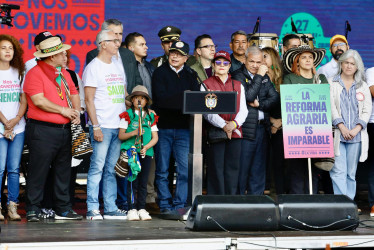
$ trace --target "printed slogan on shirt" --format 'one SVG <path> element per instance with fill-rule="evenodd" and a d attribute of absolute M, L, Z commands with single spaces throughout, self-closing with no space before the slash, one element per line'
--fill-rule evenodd
<path fill-rule="evenodd" d="M 124 103 L 125 101 L 124 96 L 125 98 L 125 88 L 124 90 L 125 85 L 123 84 L 124 80 L 123 76 L 119 74 L 113 74 L 113 73 L 105 76 L 105 82 L 106 80 L 108 94 L 113 104 L 118 103 Z"/>

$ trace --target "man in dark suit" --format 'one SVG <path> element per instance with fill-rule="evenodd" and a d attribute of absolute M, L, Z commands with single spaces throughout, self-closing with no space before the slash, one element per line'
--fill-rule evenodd
<path fill-rule="evenodd" d="M 268 148 L 268 144 L 270 132 L 270 117 L 269 113 L 276 105 L 279 101 L 279 94 L 275 89 L 267 74 L 268 68 L 264 63 L 263 52 L 258 47 L 250 46 L 246 51 L 244 64 L 238 69 L 232 73 L 232 78 L 241 82 L 244 87 L 247 104 L 248 116 L 242 126 L 243 137 L 241 147 L 241 164 L 239 174 L 238 194 L 262 195 L 265 189 L 266 173 L 266 155 Z"/>
<path fill-rule="evenodd" d="M 127 86 L 127 93 L 131 93 L 133 88 L 137 85 L 143 85 L 141 77 L 139 73 L 138 68 L 134 54 L 126 48 L 119 47 L 119 54 L 115 57 L 113 57 L 113 62 L 116 63 L 123 68 L 126 80 Z M 118 39 L 122 42 L 123 34 L 123 24 L 119 20 L 115 19 L 108 19 L 102 24 L 101 29 L 102 30 L 108 29 L 113 31 Z M 98 49 L 94 49 L 87 53 L 86 58 L 86 66 L 98 55 Z"/>

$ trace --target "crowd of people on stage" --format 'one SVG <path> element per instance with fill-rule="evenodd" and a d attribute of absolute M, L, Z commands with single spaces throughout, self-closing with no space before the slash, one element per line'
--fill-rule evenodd
<path fill-rule="evenodd" d="M 204 114 L 203 147 L 207 195 L 263 195 L 270 177 L 273 181 L 275 194 L 309 194 L 308 167 L 307 158 L 284 159 L 280 89 L 281 84 L 329 84 L 334 142 L 334 164 L 330 172 L 312 166 L 313 193 L 317 194 L 321 187 L 325 194 L 343 194 L 354 200 L 356 192 L 356 173 L 358 162 L 368 161 L 369 171 L 368 178 L 370 215 L 374 217 L 374 153 L 374 112 L 372 99 L 374 95 L 374 68 L 365 69 L 359 52 L 350 48 L 346 36 L 334 35 L 330 41 L 331 61 L 317 69 L 325 56 L 327 50 L 304 45 L 297 34 L 284 35 L 282 55 L 273 47 L 260 48 L 249 44 L 249 35 L 240 30 L 233 33 L 229 44 L 232 52 L 218 50 L 211 35 L 203 34 L 196 37 L 193 50 L 181 37 L 181 30 L 173 26 L 163 27 L 158 34 L 165 55 L 147 61 L 148 49 L 145 36 L 137 32 L 129 33 L 123 40 L 123 24 L 117 19 L 107 19 L 96 36 L 97 48 L 87 53 L 85 68 L 81 79 L 77 73 L 69 69 L 70 45 L 64 44 L 60 36 L 44 30 L 34 38 L 35 58 L 23 63 L 23 50 L 18 40 L 10 35 L 0 34 L 0 181 L 7 177 L 7 215 L 10 220 L 22 220 L 17 211 L 19 191 L 20 163 L 25 144 L 28 148 L 29 156 L 26 172 L 26 218 L 30 223 L 45 219 L 68 220 L 79 220 L 84 218 L 73 210 L 75 185 L 78 168 L 72 167 L 71 124 L 82 124 L 87 128 L 93 150 L 87 177 L 87 212 L 85 216 L 87 220 L 151 220 L 149 209 L 158 208 L 163 216 L 179 214 L 178 209 L 186 207 L 190 196 L 189 189 L 190 116 L 183 113 L 183 91 L 233 91 L 237 93 L 236 111 L 232 114 Z M 125 178 L 116 175 L 115 166 L 122 152 L 132 152 L 134 156 L 128 159 L 132 174 Z M 0 206 L 0 221 L 4 219 Z M 88 116 L 87 127 L 84 114 Z"/>

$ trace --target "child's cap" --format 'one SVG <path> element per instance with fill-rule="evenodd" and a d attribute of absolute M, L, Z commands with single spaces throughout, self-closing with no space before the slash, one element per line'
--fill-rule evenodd
<path fill-rule="evenodd" d="M 143 96 L 147 98 L 148 100 L 148 104 L 150 105 L 152 104 L 152 100 L 149 95 L 146 87 L 141 85 L 137 85 L 132 91 L 132 93 L 126 97 L 126 100 L 131 102 L 132 98 L 135 96 Z"/>

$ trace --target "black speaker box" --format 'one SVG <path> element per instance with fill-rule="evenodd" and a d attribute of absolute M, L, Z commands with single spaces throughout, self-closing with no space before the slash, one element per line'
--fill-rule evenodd
<path fill-rule="evenodd" d="M 294 229 L 311 231 L 316 230 L 353 230 L 358 226 L 359 220 L 357 207 L 354 201 L 344 195 L 279 195 L 277 199 L 280 216 L 279 228 L 282 230 L 294 230 Z"/>
<path fill-rule="evenodd" d="M 217 224 L 217 222 L 226 229 L 232 231 L 272 231 L 277 230 L 278 226 L 279 216 L 278 208 L 272 199 L 267 196 L 237 195 L 213 195 L 201 196 L 196 196 L 196 197 L 186 222 L 186 228 L 197 231 L 206 230 L 222 230 Z"/>

